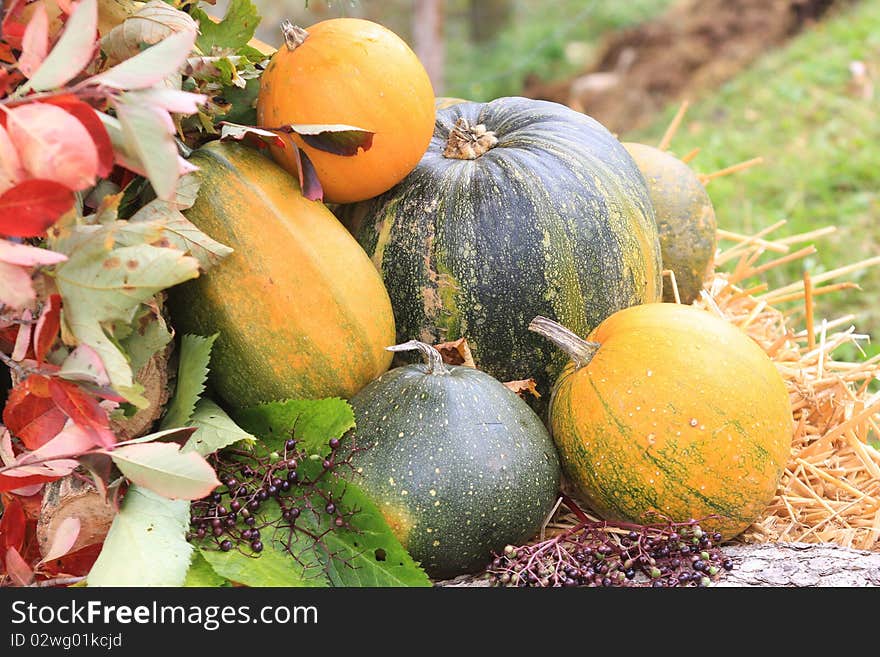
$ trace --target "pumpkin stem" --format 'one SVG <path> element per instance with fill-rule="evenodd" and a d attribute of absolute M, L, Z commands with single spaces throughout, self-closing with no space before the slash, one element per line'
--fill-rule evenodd
<path fill-rule="evenodd" d="M 462 117 L 457 120 L 450 133 L 443 153 L 444 157 L 452 159 L 467 159 L 472 160 L 479 157 L 497 144 L 498 139 L 494 132 L 488 131 L 484 124 L 470 125 L 466 118 Z"/>
<path fill-rule="evenodd" d="M 569 356 L 578 368 L 585 366 L 590 362 L 600 347 L 600 343 L 587 341 L 583 339 L 567 328 L 554 321 L 542 316 L 537 316 L 530 322 L 528 329 L 551 341 Z"/>
<path fill-rule="evenodd" d="M 293 51 L 305 42 L 309 35 L 308 31 L 303 28 L 293 24 L 291 21 L 285 19 L 281 24 L 281 30 L 286 45 L 289 50 Z"/>
<path fill-rule="evenodd" d="M 448 374 L 450 371 L 443 361 L 442 356 L 439 351 L 432 346 L 420 341 L 415 340 L 411 340 L 405 343 L 393 346 L 386 347 L 386 350 L 395 352 L 419 350 L 425 358 L 428 374 L 441 375 Z"/>

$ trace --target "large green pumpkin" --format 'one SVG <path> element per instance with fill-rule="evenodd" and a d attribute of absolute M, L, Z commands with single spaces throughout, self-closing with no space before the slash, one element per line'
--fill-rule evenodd
<path fill-rule="evenodd" d="M 351 462 L 359 474 L 355 481 L 373 498 L 402 544 L 433 578 L 444 578 L 479 570 L 508 544 L 519 544 L 535 536 L 556 502 L 561 472 L 557 453 L 545 426 L 525 402 L 490 375 L 470 367 L 444 365 L 438 352 L 424 343 L 409 342 L 393 349 L 417 348 L 429 355 L 428 363 L 406 365 L 386 372 L 351 399 L 357 426 L 346 438 L 366 450 L 356 451 Z"/>
<path fill-rule="evenodd" d="M 339 214 L 381 271 L 394 308 L 398 341 L 414 336 L 433 344 L 466 336 L 478 366 L 502 381 L 535 377 L 542 395 L 565 362 L 526 327 L 533 316 L 540 314 L 555 317 L 586 334 L 607 316 L 624 307 L 659 300 L 662 282 L 658 236 L 647 188 L 636 164 L 618 140 L 594 119 L 555 103 L 508 96 L 485 104 L 465 102 L 439 111 L 430 148 L 412 173 L 394 188 L 378 198 L 341 209 Z"/>

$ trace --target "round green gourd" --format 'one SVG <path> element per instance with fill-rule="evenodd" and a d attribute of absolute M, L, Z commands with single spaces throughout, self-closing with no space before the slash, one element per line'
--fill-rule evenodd
<path fill-rule="evenodd" d="M 706 190 L 694 171 L 684 162 L 669 153 L 647 145 L 636 143 L 623 143 L 645 177 L 655 214 L 661 247 L 663 267 L 674 273 L 681 303 L 690 304 L 698 298 L 708 275 L 712 273 L 717 242 L 717 222 L 713 206 Z M 676 301 L 670 279 L 663 278 L 663 300 L 669 302 Z"/>
<path fill-rule="evenodd" d="M 465 102 L 438 111 L 433 139 L 425 156 L 409 176 L 381 197 L 340 209 L 338 213 L 381 271 L 394 309 L 399 342 L 414 336 L 431 344 L 467 337 L 478 367 L 502 381 L 535 378 L 543 398 L 565 362 L 526 327 L 533 316 L 543 314 L 557 318 L 585 334 L 613 312 L 628 306 L 659 300 L 661 288 L 660 250 L 652 206 L 642 174 L 622 144 L 596 120 L 556 103 L 507 96 L 485 104 Z"/>
<path fill-rule="evenodd" d="M 407 365 L 390 370 L 364 388 L 351 399 L 357 426 L 346 438 L 368 448 L 354 453 L 352 464 L 359 474 L 356 481 L 373 500 L 400 541 L 432 578 L 441 579 L 479 570 L 508 544 L 518 544 L 536 535 L 557 498 L 561 470 L 555 448 L 541 420 L 522 399 L 486 373 L 470 367 L 445 365 L 436 349 L 414 341 L 390 349 L 397 351 L 417 349 L 428 355 L 428 363 Z"/>

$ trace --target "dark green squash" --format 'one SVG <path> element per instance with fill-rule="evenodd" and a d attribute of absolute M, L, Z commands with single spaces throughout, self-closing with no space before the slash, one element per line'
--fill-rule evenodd
<path fill-rule="evenodd" d="M 434 579 L 445 578 L 479 570 L 508 544 L 518 544 L 534 536 L 555 504 L 560 480 L 560 466 L 554 445 L 540 419 L 525 402 L 490 375 L 470 367 L 445 365 L 436 349 L 415 341 L 390 348 L 395 351 L 418 349 L 428 355 L 428 363 L 402 366 L 386 372 L 351 399 L 357 426 L 346 438 L 369 448 L 355 452 L 352 464 L 360 476 L 355 480 L 372 498 L 403 545 Z"/>
<path fill-rule="evenodd" d="M 508 96 L 485 104 L 465 102 L 438 111 L 433 141 L 416 169 L 393 189 L 376 199 L 340 209 L 339 214 L 381 271 L 394 307 L 398 341 L 414 336 L 432 344 L 467 336 L 478 367 L 501 380 L 535 378 L 545 400 L 550 384 L 565 362 L 526 327 L 537 313 L 556 317 L 585 334 L 615 310 L 661 298 L 660 252 L 653 211 L 643 177 L 630 156 L 616 138 L 592 118 L 555 103 Z"/>
<path fill-rule="evenodd" d="M 705 280 L 713 271 L 716 246 L 717 221 L 709 195 L 695 172 L 684 162 L 669 153 L 647 145 L 636 143 L 623 143 L 639 167 L 647 183 L 658 228 L 663 266 L 674 273 L 680 301 L 689 305 L 699 297 Z M 669 302 L 676 301 L 670 278 L 663 278 L 663 300 Z"/>

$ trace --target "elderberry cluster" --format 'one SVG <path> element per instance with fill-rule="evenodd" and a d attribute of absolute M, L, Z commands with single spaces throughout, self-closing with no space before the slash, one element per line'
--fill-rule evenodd
<path fill-rule="evenodd" d="M 221 484 L 211 495 L 191 504 L 191 526 L 189 539 L 212 539 L 220 551 L 237 549 L 253 556 L 263 551 L 266 532 L 286 531 L 286 540 L 282 541 L 290 551 L 296 532 L 317 542 L 327 530 L 314 529 L 322 526 L 321 519 L 329 519 L 329 529 L 347 527 L 353 512 L 341 509 L 339 502 L 320 482 L 328 475 L 335 475 L 339 467 L 349 465 L 352 452 L 345 455 L 340 454 L 340 441 L 334 438 L 329 441 L 330 455 L 320 460 L 320 469 L 302 467 L 306 462 L 315 458 L 299 448 L 295 438 L 285 441 L 283 454 L 273 453 L 264 455 L 233 449 L 215 458 L 214 466 Z M 265 513 L 269 499 L 277 502 L 280 513 Z M 304 514 L 310 514 L 319 522 L 313 523 L 304 522 Z M 313 472 L 311 476 L 303 474 L 304 469 Z"/>
<path fill-rule="evenodd" d="M 634 525 L 626 523 L 595 522 L 583 523 L 561 534 L 534 544 L 520 547 L 508 546 L 492 562 L 487 570 L 488 579 L 496 586 L 572 587 L 577 586 L 600 587 L 627 586 L 680 587 L 706 587 L 723 570 L 731 570 L 734 562 L 724 556 L 719 547 L 722 540 L 721 533 L 705 533 L 696 520 L 685 523 L 668 523 L 664 525 Z"/>

